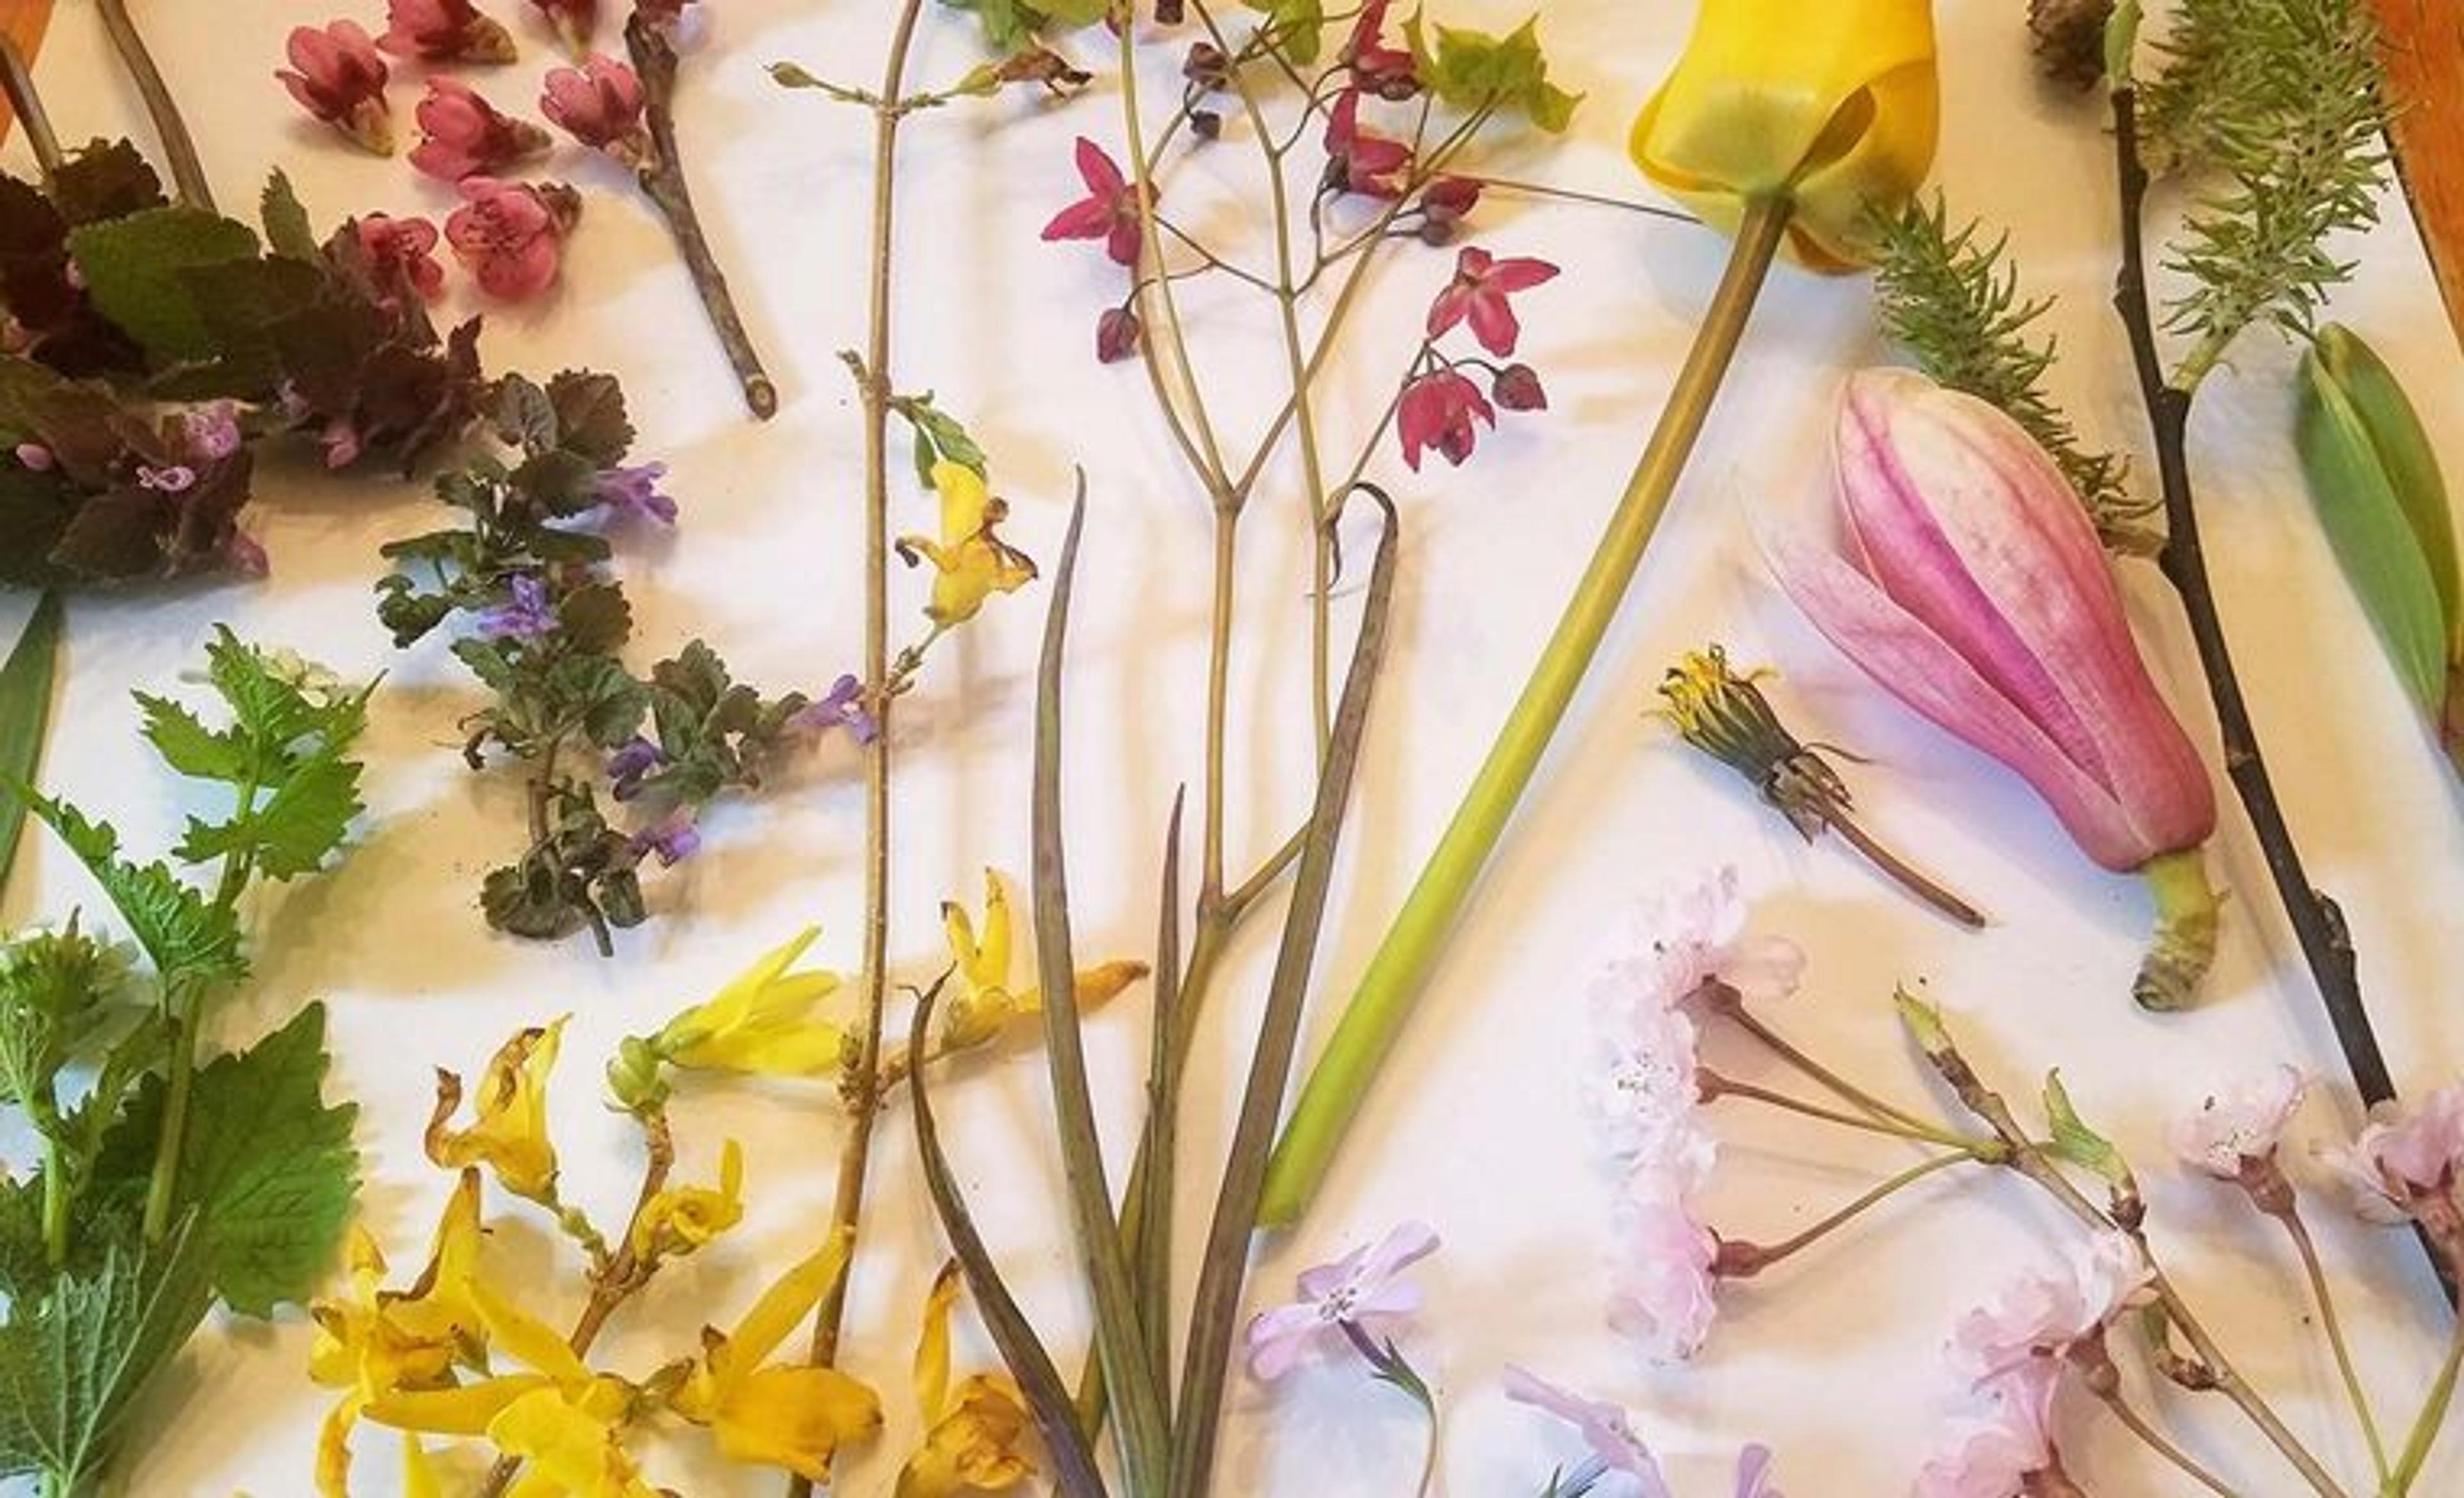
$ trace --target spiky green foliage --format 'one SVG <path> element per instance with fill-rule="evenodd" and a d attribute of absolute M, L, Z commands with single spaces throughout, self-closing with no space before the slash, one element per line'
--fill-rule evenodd
<path fill-rule="evenodd" d="M 1987 401 L 2013 418 L 2055 458 L 2110 548 L 2137 553 L 2151 549 L 2152 536 L 2145 523 L 2156 501 L 2135 496 L 2126 482 L 2128 462 L 2121 455 L 2089 448 L 2040 384 L 2057 352 L 2055 338 L 2032 339 L 2029 330 L 2053 305 L 2052 298 L 2023 297 L 2017 268 L 2007 259 L 2005 237 L 1987 238 L 1976 221 L 1952 231 L 1946 205 L 1938 195 L 1930 206 L 1912 202 L 1896 215 L 1881 216 L 1876 228 L 1878 297 L 1886 332 L 1936 382 Z"/>
<path fill-rule="evenodd" d="M 2292 336 L 2307 337 L 2331 288 L 2347 277 L 2352 267 L 2331 254 L 2327 242 L 2335 233 L 2373 224 L 2387 160 L 2381 131 L 2386 117 L 2373 25 L 2362 0 L 2186 0 L 2163 47 L 2165 67 L 2142 91 L 2151 166 L 2211 174 L 2216 183 L 2201 191 L 2165 262 L 2192 285 L 2167 306 L 2166 326 L 2192 340 L 2169 379 L 2177 388 L 2193 388 L 2242 331 L 2269 322 Z"/>

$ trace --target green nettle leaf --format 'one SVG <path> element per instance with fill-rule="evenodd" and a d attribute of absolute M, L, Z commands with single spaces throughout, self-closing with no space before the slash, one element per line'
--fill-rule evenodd
<path fill-rule="evenodd" d="M 988 475 L 988 456 L 960 422 L 935 406 L 932 393 L 903 398 L 894 403 L 894 409 L 912 425 L 916 434 L 915 460 L 919 479 L 930 486 L 932 468 L 936 460 L 954 461 L 982 476 Z"/>
<path fill-rule="evenodd" d="M 1554 134 L 1565 131 L 1582 96 L 1566 91 L 1548 80 L 1548 65 L 1538 40 L 1536 15 L 1504 37 L 1440 25 L 1434 26 L 1435 45 L 1430 45 L 1419 15 L 1406 23 L 1406 35 L 1423 81 L 1439 99 L 1459 109 L 1520 109 L 1537 127 Z"/>
<path fill-rule="evenodd" d="M 227 626 L 217 626 L 215 638 L 207 645 L 209 680 L 233 713 L 236 730 L 250 742 L 278 751 L 319 727 L 325 711 L 310 700 L 299 685 L 272 670 L 262 653 L 240 640 Z"/>
<path fill-rule="evenodd" d="M 169 1361 L 202 1319 L 211 1298 L 195 1232 L 184 1227 L 164 1244 L 141 1249 L 114 1249 L 91 1274 L 64 1274 L 41 1293 L 14 1300 L 0 1330 L 0 1474 L 44 1476 L 64 1492 L 72 1491 L 107 1458 L 121 1421 L 152 1377 Z"/>
<path fill-rule="evenodd" d="M 236 782 L 250 769 L 251 756 L 244 740 L 235 730 L 209 730 L 187 706 L 140 691 L 132 694 L 144 716 L 143 733 L 168 766 L 185 777 Z"/>
<path fill-rule="evenodd" d="M 2460 627 L 2456 552 L 2444 480 L 2417 413 L 2390 369 L 2359 338 L 2329 323 L 2303 361 L 2296 413 L 2296 443 L 2322 526 L 2410 696 L 2433 719 L 2440 715 Z"/>
<path fill-rule="evenodd" d="M 235 918 L 229 909 L 212 904 L 160 862 L 140 866 L 121 859 L 116 829 L 89 819 L 75 807 L 21 787 L 31 809 L 87 868 L 118 910 L 133 936 L 166 981 L 176 977 L 204 981 L 233 981 L 248 971 Z"/>
<path fill-rule="evenodd" d="M 239 852 L 253 856 L 255 872 L 282 881 L 317 870 L 346 840 L 349 825 L 364 808 L 357 791 L 362 766 L 328 750 L 302 761 L 288 771 L 271 796 L 250 815 L 221 825 L 191 818 L 174 856 L 195 864 Z"/>
<path fill-rule="evenodd" d="M 96 308 L 162 362 L 209 359 L 216 351 L 197 297 L 183 275 L 188 268 L 254 257 L 259 248 L 254 232 L 243 225 L 193 208 L 164 208 L 85 226 L 69 235 L 70 253 Z"/>
<path fill-rule="evenodd" d="M 319 1288 L 340 1248 L 353 1210 L 358 1182 L 358 1156 L 351 1139 L 357 1105 L 327 1106 L 322 1090 L 329 1065 L 323 1004 L 311 1002 L 285 1025 L 246 1051 L 220 1056 L 195 1074 L 178 1175 L 180 1210 L 193 1209 L 194 1230 L 212 1289 L 235 1311 L 264 1317 L 278 1304 L 303 1302 Z M 141 1181 L 148 1172 L 161 1120 L 164 1088 L 159 1076 L 145 1078 L 106 1141 L 97 1174 L 116 1181 Z"/>
<path fill-rule="evenodd" d="M 33 783 L 49 719 L 63 608 L 56 593 L 45 592 L 0 671 L 0 774 L 17 782 Z M 0 889 L 4 889 L 13 863 L 27 811 L 26 802 L 12 794 L 0 797 Z"/>
<path fill-rule="evenodd" d="M 314 262 L 320 258 L 320 247 L 306 211 L 286 174 L 277 169 L 271 174 L 261 195 L 260 212 L 266 242 L 274 253 L 290 259 Z"/>

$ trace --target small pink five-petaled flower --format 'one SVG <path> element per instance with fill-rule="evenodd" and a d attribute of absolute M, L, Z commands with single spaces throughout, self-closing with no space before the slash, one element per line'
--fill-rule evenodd
<path fill-rule="evenodd" d="M 393 144 L 389 114 L 384 92 L 388 77 L 387 65 L 365 31 L 355 22 L 338 19 L 321 29 L 298 26 L 287 37 L 286 54 L 292 67 L 275 74 L 297 102 L 315 118 L 330 124 L 375 154 L 390 154 Z"/>
<path fill-rule="evenodd" d="M 2326 1152 L 2329 1160 L 2359 1188 L 2358 1207 L 2365 1217 L 2382 1222 L 2423 1220 L 2438 1230 L 2452 1230 L 2459 1210 L 2454 1192 L 2464 1174 L 2464 1081 L 2435 1090 L 2407 1110 L 2386 1102 L 2372 1107 L 2368 1122 L 2351 1146 Z"/>
<path fill-rule="evenodd" d="M 470 87 L 451 77 L 430 77 L 428 92 L 414 114 L 424 137 L 409 154 L 412 166 L 426 175 L 450 183 L 473 175 L 496 175 L 549 147 L 551 139 L 539 126 L 503 113 Z"/>
<path fill-rule="evenodd" d="M 1075 143 L 1075 165 L 1088 194 L 1056 213 L 1041 231 L 1044 241 L 1103 240 L 1111 260 L 1127 268 L 1138 265 L 1144 239 L 1139 193 L 1111 156 L 1091 140 L 1080 137 Z"/>
<path fill-rule="evenodd" d="M 631 67 L 603 54 L 592 53 L 580 68 L 558 68 L 547 75 L 539 103 L 544 115 L 585 145 L 630 164 L 639 163 L 647 150 L 647 140 L 643 126 L 645 97 L 642 83 Z"/>
<path fill-rule="evenodd" d="M 465 204 L 448 218 L 444 235 L 488 295 L 514 302 L 539 296 L 556 281 L 561 268 L 563 239 L 580 214 L 580 198 L 571 188 L 557 185 L 510 184 L 484 177 L 470 177 L 457 184 Z"/>
<path fill-rule="evenodd" d="M 1514 354 L 1521 327 L 1508 299 L 1514 294 L 1545 284 L 1560 274 L 1557 266 L 1534 257 L 1511 257 L 1500 260 L 1478 247 L 1465 247 L 1460 251 L 1455 277 L 1433 301 L 1427 319 L 1427 336 L 1433 341 L 1466 320 L 1479 342 L 1492 354 L 1504 359 Z"/>
<path fill-rule="evenodd" d="M 2282 1132 L 2307 1091 L 2307 1079 L 2298 1068 L 2280 1064 L 2269 1072 L 2207 1097 L 2199 1108 L 2177 1117 L 2169 1130 L 2169 1144 L 2185 1163 L 2228 1182 L 2241 1179 L 2248 1165 L 2271 1161 L 2277 1153 Z"/>
<path fill-rule="evenodd" d="M 1359 1246 L 1338 1261 L 1306 1269 L 1297 1277 L 1301 1300 L 1261 1312 L 1250 1322 L 1245 1338 L 1250 1372 L 1261 1380 L 1278 1379 L 1321 1344 L 1369 1335 L 1375 1323 L 1415 1312 L 1422 1301 L 1418 1288 L 1399 1277 L 1402 1270 L 1435 1251 L 1440 1245 L 1436 1232 L 1420 1223 L 1404 1223 L 1373 1245 Z"/>

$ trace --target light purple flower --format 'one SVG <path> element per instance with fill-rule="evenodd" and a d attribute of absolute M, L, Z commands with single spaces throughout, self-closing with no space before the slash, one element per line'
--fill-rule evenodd
<path fill-rule="evenodd" d="M 663 461 L 629 467 L 614 467 L 601 471 L 593 481 L 593 493 L 597 502 L 616 514 L 671 526 L 678 517 L 677 501 L 658 489 L 658 482 L 669 471 Z"/>
<path fill-rule="evenodd" d="M 2187 1164 L 2221 1179 L 2235 1180 L 2243 1176 L 2246 1164 L 2271 1161 L 2277 1153 L 2283 1129 L 2303 1099 L 2309 1083 L 2297 1068 L 2281 1065 L 2206 1098 L 2199 1108 L 2175 1118 L 2168 1132 L 2168 1140 L 2176 1155 Z"/>
<path fill-rule="evenodd" d="M 2003 1379 L 1995 1388 L 1991 1417 L 1964 1421 L 1952 1429 L 1946 1443 L 1921 1469 L 1914 1487 L 1915 1498 L 2020 1498 L 2031 1477 L 2059 1468 L 2052 1435 L 2052 1404 L 2061 1373 L 2058 1364 L 2038 1360 L 2023 1374 Z"/>
<path fill-rule="evenodd" d="M 517 574 L 510 582 L 511 597 L 509 601 L 478 611 L 475 627 L 483 637 L 494 639 L 538 640 L 555 631 L 559 622 L 543 580 L 532 574 Z"/>
<path fill-rule="evenodd" d="M 634 834 L 630 840 L 630 848 L 636 859 L 646 855 L 655 856 L 663 867 L 671 867 L 693 854 L 701 847 L 702 839 L 692 808 L 680 805 L 659 821 Z"/>
<path fill-rule="evenodd" d="M 1989 1304 L 1969 1311 L 1958 1324 L 1949 1350 L 1954 1363 L 1980 1387 L 1990 1386 L 2041 1358 L 2058 1358 L 2072 1347 L 2099 1333 L 2125 1310 L 2146 1300 L 2154 1271 L 2137 1244 L 2118 1232 L 2107 1231 L 2072 1246 L 2067 1262 L 2058 1271 L 2033 1270 L 2006 1286 Z"/>
<path fill-rule="evenodd" d="M 1626 1412 L 1617 1404 L 1591 1399 L 1541 1378 L 1515 1365 L 1504 1371 L 1504 1388 L 1508 1399 L 1537 1408 L 1576 1428 L 1590 1451 L 1585 1461 L 1560 1487 L 1576 1491 L 1588 1491 L 1591 1485 L 1611 1474 L 1634 1478 L 1639 1498 L 1674 1498 L 1658 1461 L 1632 1427 Z"/>
<path fill-rule="evenodd" d="M 1734 1498 L 1787 1498 L 1773 1484 L 1771 1474 L 1774 1460 L 1771 1449 L 1758 1443 L 1749 1443 L 1740 1452 Z"/>
<path fill-rule="evenodd" d="M 834 728 L 844 728 L 859 744 L 869 744 L 879 735 L 879 721 L 864 705 L 864 685 L 854 674 L 841 674 L 828 692 L 796 714 L 790 721 L 797 727 L 823 733 Z"/>
<path fill-rule="evenodd" d="M 1609 1317 L 1612 1328 L 1636 1342 L 1646 1357 L 1662 1362 L 1685 1359 L 1700 1350 L 1716 1313 L 1718 1238 L 1685 1207 L 1678 1182 L 1646 1173 L 1637 1178 L 1619 1210 Z"/>
<path fill-rule="evenodd" d="M 1315 1348 L 1331 1339 L 1349 1340 L 1355 1329 L 1365 1333 L 1374 1322 L 1411 1314 L 1422 1303 L 1419 1289 L 1399 1276 L 1402 1270 L 1436 1251 L 1441 1242 L 1433 1229 L 1420 1223 L 1404 1223 L 1373 1245 L 1357 1247 L 1338 1261 L 1306 1269 L 1297 1278 L 1300 1300 L 1261 1312 L 1250 1322 L 1245 1337 L 1251 1375 L 1268 1382 L 1280 1377 Z"/>
<path fill-rule="evenodd" d="M 630 801 L 639 794 L 646 777 L 667 762 L 668 757 L 658 744 L 639 734 L 608 754 L 605 765 L 611 783 L 611 795 L 619 802 Z"/>
<path fill-rule="evenodd" d="M 2358 1209 L 2374 1221 L 2396 1222 L 2418 1216 L 2424 1207 L 2439 1203 L 2442 1213 L 2453 1213 L 2453 1205 L 2446 1201 L 2464 1168 L 2464 1081 L 2436 1090 L 2409 1111 L 2387 1102 L 2372 1107 L 2368 1122 L 2351 1146 L 2323 1152 L 2328 1161 L 2359 1187 Z"/>

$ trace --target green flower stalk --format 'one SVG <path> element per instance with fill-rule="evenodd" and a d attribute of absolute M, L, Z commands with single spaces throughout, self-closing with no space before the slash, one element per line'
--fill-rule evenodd
<path fill-rule="evenodd" d="M 1964 927 L 1982 928 L 1987 918 L 1976 909 L 1925 876 L 1876 841 L 1855 821 L 1853 796 L 1837 772 L 1821 755 L 1796 738 L 1780 720 L 1754 679 L 1760 672 L 1739 675 L 1729 667 L 1723 648 L 1715 644 L 1688 653 L 1666 673 L 1659 692 L 1668 704 L 1665 713 L 1684 741 L 1736 771 L 1810 843 L 1824 829 L 1835 830 L 1903 889 Z"/>
<path fill-rule="evenodd" d="M 1643 171 L 1733 238 L 1729 262 L 1649 442 L 1563 615 L 1490 752 L 1355 991 L 1330 1045 L 1311 1072 L 1275 1151 L 1259 1214 L 1261 1225 L 1288 1226 L 1307 1206 L 1532 776 L 1621 605 L 1699 434 L 1772 261 L 1782 253 L 1817 271 L 1852 271 L 1867 257 L 1864 226 L 1875 208 L 1888 212 L 1912 195 L 1931 165 L 1939 107 L 1930 9 L 1923 0 L 1848 0 L 1811 10 L 1774 0 L 1708 0 L 1676 69 L 1638 119 L 1631 148 Z"/>
<path fill-rule="evenodd" d="M 2419 416 L 2392 371 L 2358 336 L 2339 324 L 2323 324 L 2302 363 L 2296 413 L 2296 442 L 2316 507 L 2337 555 L 2407 692 L 2437 732 L 2452 763 L 2464 767 L 2464 607 L 2459 607 L 2458 562 L 2445 482 Z"/>

